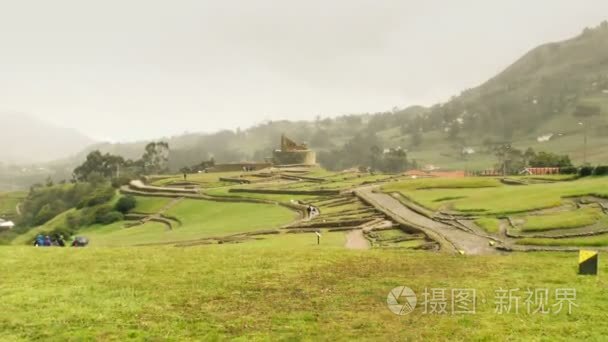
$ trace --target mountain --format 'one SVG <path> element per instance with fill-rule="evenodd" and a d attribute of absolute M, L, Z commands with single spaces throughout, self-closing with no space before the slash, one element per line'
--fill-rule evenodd
<path fill-rule="evenodd" d="M 221 162 L 264 159 L 277 147 L 280 135 L 284 133 L 300 142 L 308 142 L 319 154 L 319 159 L 324 166 L 335 169 L 350 167 L 369 162 L 370 147 L 382 148 L 401 147 L 407 151 L 408 158 L 417 160 L 417 164 L 431 164 L 442 168 L 475 169 L 491 168 L 497 161 L 491 146 L 508 143 L 519 149 L 533 148 L 537 151 L 545 151 L 569 155 L 576 164 L 586 161 L 596 164 L 608 164 L 608 21 L 596 27 L 585 29 L 581 34 L 571 39 L 542 45 L 532 50 L 494 77 L 477 87 L 465 90 L 445 103 L 437 104 L 429 108 L 416 106 L 379 113 L 353 115 L 296 122 L 282 121 L 267 122 L 245 130 L 224 131 L 213 134 L 194 134 L 160 139 L 169 142 L 171 148 L 170 165 L 175 170 L 212 157 Z M 103 151 L 135 158 L 141 155 L 145 142 L 128 144 L 102 144 L 94 147 Z M 572 115 L 580 105 L 598 107 L 600 114 L 584 122 Z M 85 152 L 76 159 L 83 160 Z M 589 142 L 584 145 L 585 135 Z"/>
<path fill-rule="evenodd" d="M 63 128 L 25 114 L 19 113 L 0 113 L 0 147 L 0 163 L 8 164 L 13 163 L 25 164 L 26 163 L 38 163 L 51 161 L 66 158 L 82 150 L 83 146 L 87 146 L 95 142 L 94 141 L 73 129 Z"/>

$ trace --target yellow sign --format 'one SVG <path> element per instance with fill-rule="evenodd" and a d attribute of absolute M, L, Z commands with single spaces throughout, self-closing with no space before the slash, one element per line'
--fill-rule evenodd
<path fill-rule="evenodd" d="M 597 275 L 598 271 L 598 251 L 583 250 L 579 250 L 579 274 L 584 275 Z"/>

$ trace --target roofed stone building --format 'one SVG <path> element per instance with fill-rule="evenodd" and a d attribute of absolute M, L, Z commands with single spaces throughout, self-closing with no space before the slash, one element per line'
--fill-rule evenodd
<path fill-rule="evenodd" d="M 281 150 L 275 150 L 273 154 L 273 163 L 276 165 L 299 165 L 312 166 L 316 165 L 316 153 L 308 148 L 307 144 L 298 144 L 284 135 L 281 135 Z"/>

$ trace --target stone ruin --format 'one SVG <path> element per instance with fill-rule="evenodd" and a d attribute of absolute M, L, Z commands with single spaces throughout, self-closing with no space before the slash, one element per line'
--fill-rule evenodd
<path fill-rule="evenodd" d="M 281 149 L 273 151 L 273 163 L 276 165 L 293 165 L 312 166 L 316 165 L 316 153 L 308 148 L 307 144 L 298 144 L 284 135 L 281 136 Z"/>

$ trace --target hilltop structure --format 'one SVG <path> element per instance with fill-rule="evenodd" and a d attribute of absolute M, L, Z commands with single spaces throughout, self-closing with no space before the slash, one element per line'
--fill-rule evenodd
<path fill-rule="evenodd" d="M 312 166 L 316 165 L 316 153 L 308 148 L 307 144 L 298 144 L 284 135 L 281 135 L 281 149 L 273 151 L 273 161 L 274 165 L 297 165 Z"/>

